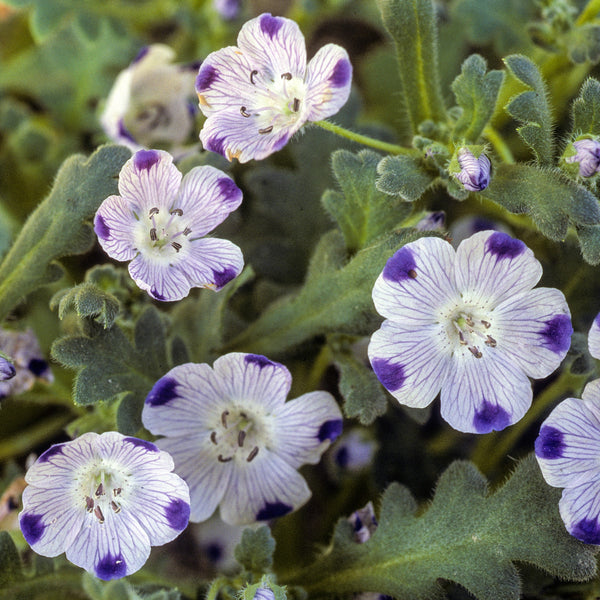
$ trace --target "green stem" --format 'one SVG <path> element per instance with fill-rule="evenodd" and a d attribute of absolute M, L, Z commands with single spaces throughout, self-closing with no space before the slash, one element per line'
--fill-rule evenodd
<path fill-rule="evenodd" d="M 584 9 L 579 16 L 576 21 L 576 26 L 580 26 L 586 24 L 586 23 L 595 19 L 600 11 L 600 0 L 590 0 Z"/>
<path fill-rule="evenodd" d="M 368 136 L 356 133 L 325 120 L 313 122 L 315 124 L 324 129 L 337 135 L 358 143 L 380 150 L 389 154 L 414 154 L 417 152 L 413 149 L 404 147 L 398 145 L 385 142 L 372 138 Z"/>
<path fill-rule="evenodd" d="M 490 142 L 499 156 L 505 163 L 514 164 L 515 160 L 510 149 L 496 129 L 489 125 L 484 129 L 484 135 Z"/>

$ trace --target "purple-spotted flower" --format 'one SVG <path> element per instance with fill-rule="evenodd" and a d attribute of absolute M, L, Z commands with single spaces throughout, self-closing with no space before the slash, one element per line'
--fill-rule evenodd
<path fill-rule="evenodd" d="M 187 65 L 172 64 L 176 53 L 168 46 L 161 44 L 155 44 L 142 48 L 129 67 L 119 74 L 108 97 L 100 119 L 101 124 L 106 134 L 112 141 L 127 146 L 133 151 L 166 143 L 174 151 L 187 141 L 194 127 L 197 110 L 194 101 L 194 81 L 197 73 L 198 63 Z"/>
<path fill-rule="evenodd" d="M 460 170 L 452 174 L 462 183 L 465 189 L 472 192 L 482 191 L 488 187 L 490 180 L 490 176 L 491 164 L 489 158 L 482 152 L 476 157 L 468 147 L 459 148 L 457 155 L 457 160 Z"/>
<path fill-rule="evenodd" d="M 585 543 L 600 545 L 600 465 L 598 459 L 600 455 L 600 380 L 596 379 L 587 384 L 582 395 L 582 399 L 568 398 L 559 404 L 542 424 L 539 435 L 535 443 L 535 453 L 545 480 L 551 486 L 564 488 L 559 505 L 560 515 L 569 533 Z"/>
<path fill-rule="evenodd" d="M 307 65 L 305 40 L 297 24 L 289 19 L 263 14 L 244 24 L 238 36 L 238 46 L 225 48 L 209 54 L 200 68 L 196 82 L 200 108 L 207 119 L 199 136 L 205 148 L 223 155 L 229 160 L 236 158 L 242 163 L 254 159 L 261 159 L 281 149 L 306 121 L 318 121 L 337 113 L 348 99 L 351 85 L 352 67 L 346 51 L 338 45 L 328 44 L 320 49 Z"/>
<path fill-rule="evenodd" d="M 192 287 L 203 287 L 218 290 L 240 273 L 243 266 L 242 251 L 232 242 L 204 236 L 222 222 L 242 202 L 242 193 L 231 178 L 216 168 L 209 166 L 195 167 L 183 177 L 167 152 L 155 150 L 140 150 L 124 164 L 119 177 L 119 196 L 109 196 L 100 206 L 95 216 L 94 227 L 100 243 L 109 256 L 120 261 L 130 261 L 129 272 L 136 284 L 156 300 L 173 301 L 186 297 Z"/>
<path fill-rule="evenodd" d="M 154 434 L 164 436 L 155 443 L 174 457 L 177 471 L 190 485 L 191 521 L 203 521 L 209 518 L 219 505 L 222 520 L 229 524 L 240 525 L 280 517 L 297 509 L 307 501 L 311 494 L 306 482 L 296 470 L 305 463 L 315 464 L 342 429 L 342 415 L 333 397 L 325 391 L 314 391 L 286 403 L 291 383 L 290 373 L 284 366 L 259 355 L 239 353 L 230 353 L 217 359 L 213 366 L 189 363 L 175 367 L 159 380 L 148 395 L 142 413 L 142 420 L 146 428 Z"/>
<path fill-rule="evenodd" d="M 241 11 L 242 7 L 242 0 L 213 0 L 213 7 L 224 20 L 232 20 L 237 18 Z"/>
<path fill-rule="evenodd" d="M 16 374 L 16 370 L 14 366 L 11 361 L 0 353 L 0 382 L 6 381 L 12 379 Z"/>
<path fill-rule="evenodd" d="M 36 553 L 52 558 L 65 552 L 68 560 L 104 580 L 119 578 L 130 574 L 141 568 L 148 558 L 151 546 L 163 545 L 177 537 L 187 526 L 190 511 L 188 487 L 173 471 L 173 462 L 170 456 L 149 442 L 114 432 L 87 433 L 72 441 L 51 446 L 28 470 L 25 478 L 28 485 L 23 494 L 23 509 L 19 516 L 20 527 L 26 540 Z"/>
<path fill-rule="evenodd" d="M 492 230 L 495 231 L 500 231 L 511 235 L 511 231 L 507 226 L 500 222 L 489 218 L 471 214 L 460 217 L 453 222 L 449 228 L 449 233 L 453 246 L 456 247 L 464 240 L 479 232 Z"/>
<path fill-rule="evenodd" d="M 586 138 L 573 142 L 572 147 L 573 155 L 565 157 L 565 162 L 570 163 L 577 163 L 579 166 L 579 176 L 587 178 L 592 176 L 600 171 L 600 142 L 594 139 Z"/>
<path fill-rule="evenodd" d="M 388 261 L 373 290 L 373 298 L 377 311 L 386 318 L 380 329 L 373 334 L 369 347 L 369 358 L 379 380 L 401 404 L 418 408 L 429 406 L 441 389 L 441 415 L 452 427 L 463 432 L 483 433 L 503 429 L 522 418 L 533 400 L 529 378 L 545 378 L 558 367 L 568 350 L 572 331 L 569 309 L 562 292 L 551 288 L 533 288 L 541 277 L 542 267 L 524 243 L 501 232 L 485 231 L 476 234 L 461 243 L 456 250 L 446 241 L 433 237 L 422 238 L 399 249 Z"/>
<path fill-rule="evenodd" d="M 352 513 L 348 520 L 351 524 L 353 528 L 353 538 L 356 543 L 364 543 L 369 540 L 377 528 L 378 526 L 372 502 L 370 500 L 364 507 Z"/>

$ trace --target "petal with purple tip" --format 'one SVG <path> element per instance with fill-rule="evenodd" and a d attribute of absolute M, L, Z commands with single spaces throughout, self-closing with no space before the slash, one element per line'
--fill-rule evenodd
<path fill-rule="evenodd" d="M 135 209 L 128 201 L 118 196 L 110 196 L 104 200 L 98 209 L 94 221 L 94 228 L 100 244 L 106 253 L 117 261 L 131 261 L 136 254 L 134 234 L 134 228 L 136 224 Z"/>
<path fill-rule="evenodd" d="M 600 359 L 600 312 L 595 318 L 590 329 L 588 337 L 588 346 L 590 354 L 596 359 Z"/>
<path fill-rule="evenodd" d="M 238 276 L 242 269 L 244 263 L 242 253 L 238 246 L 229 241 L 215 238 L 204 238 L 192 242 L 190 246 L 190 253 L 185 266 L 185 275 L 189 281 L 188 286 L 199 287 L 209 287 L 218 290 L 234 278 Z"/>

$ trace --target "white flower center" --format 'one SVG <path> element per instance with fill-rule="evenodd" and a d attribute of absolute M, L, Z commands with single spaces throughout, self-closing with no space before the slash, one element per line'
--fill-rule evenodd
<path fill-rule="evenodd" d="M 107 465 L 102 463 L 94 464 L 91 468 L 87 469 L 78 477 L 77 494 L 77 502 L 81 502 L 89 513 L 93 514 L 100 524 L 104 523 L 107 512 L 112 510 L 115 514 L 120 512 L 124 502 L 126 503 L 131 486 L 128 486 L 128 475 L 117 467 Z"/>
<path fill-rule="evenodd" d="M 220 419 L 210 434 L 210 440 L 216 447 L 218 462 L 228 462 L 234 459 L 250 462 L 256 457 L 261 447 L 265 445 L 264 426 L 261 419 L 245 411 L 237 409 L 223 411 Z"/>
<path fill-rule="evenodd" d="M 492 334 L 494 329 L 492 321 L 487 314 L 478 309 L 470 307 L 460 307 L 453 312 L 448 318 L 447 334 L 455 350 L 462 348 L 466 349 L 476 358 L 480 358 L 483 356 L 481 349 L 486 346 L 493 349 L 497 346 L 497 342 Z"/>
<path fill-rule="evenodd" d="M 168 211 L 154 207 L 149 211 L 148 220 L 142 218 L 139 222 L 135 236 L 136 247 L 145 254 L 150 254 L 156 256 L 170 257 L 180 252 L 188 242 L 187 236 L 193 231 L 187 224 L 182 210 L 178 208 Z"/>
<path fill-rule="evenodd" d="M 250 119 L 255 119 L 258 133 L 262 135 L 286 129 L 291 129 L 300 120 L 305 109 L 306 84 L 303 79 L 293 76 L 290 72 L 283 73 L 278 76 L 270 76 L 253 69 L 250 74 L 250 81 L 255 87 L 255 94 L 248 100 L 249 106 L 241 106 L 240 111 L 243 116 Z"/>

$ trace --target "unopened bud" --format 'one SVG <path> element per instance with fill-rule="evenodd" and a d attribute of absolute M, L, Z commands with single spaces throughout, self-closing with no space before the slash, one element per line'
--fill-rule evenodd
<path fill-rule="evenodd" d="M 461 170 L 453 175 L 461 182 L 466 190 L 474 192 L 486 189 L 489 185 L 491 164 L 489 159 L 483 152 L 477 158 L 468 148 L 464 147 L 458 151 L 457 159 Z"/>
<path fill-rule="evenodd" d="M 579 163 L 579 175 L 583 177 L 590 177 L 600 171 L 600 142 L 593 139 L 587 138 L 573 142 L 573 147 L 575 154 L 564 159 L 568 163 Z"/>

